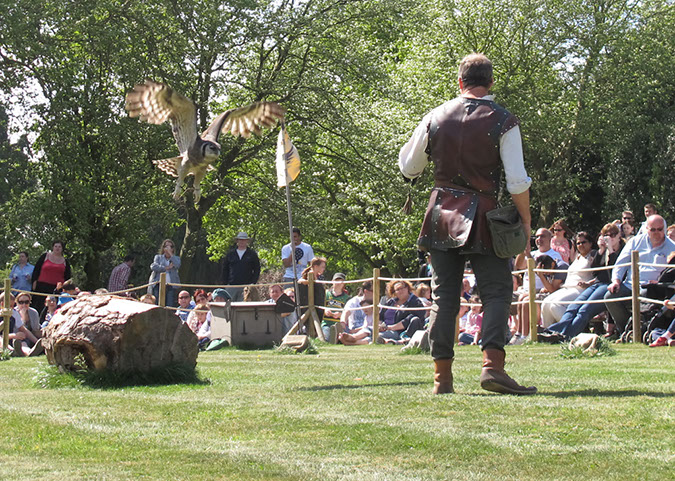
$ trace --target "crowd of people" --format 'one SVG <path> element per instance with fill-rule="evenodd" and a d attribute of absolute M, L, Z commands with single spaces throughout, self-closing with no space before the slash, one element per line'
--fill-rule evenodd
<path fill-rule="evenodd" d="M 630 305 L 629 301 L 609 302 L 631 295 L 632 268 L 621 265 L 630 261 L 630 251 L 638 250 L 641 263 L 662 265 L 675 262 L 675 225 L 667 226 L 652 203 L 644 207 L 645 220 L 639 227 L 632 212 L 624 211 L 621 219 L 604 225 L 597 238 L 584 231 L 573 233 L 563 219 L 546 228 L 538 228 L 533 239 L 535 249 L 530 252 L 536 267 L 535 291 L 538 302 L 538 341 L 563 343 L 591 327 L 610 339 L 618 339 L 629 326 Z M 72 268 L 64 255 L 64 242 L 54 241 L 51 250 L 42 255 L 34 267 L 29 261 L 29 253 L 21 251 L 10 273 L 13 292 L 11 299 L 13 311 L 10 333 L 15 355 L 36 355 L 42 352 L 39 341 L 43 329 L 63 304 L 79 296 L 91 294 L 79 290 L 70 278 Z M 241 231 L 235 238 L 236 245 L 224 256 L 223 283 L 227 287 L 208 292 L 200 288 L 191 293 L 167 284 L 165 306 L 174 307 L 177 316 L 195 332 L 202 348 L 209 344 L 211 320 L 209 302 L 242 301 L 246 286 L 254 286 L 260 278 L 260 262 L 247 234 Z M 363 282 L 352 296 L 345 273 L 336 272 L 329 283 L 314 283 L 314 300 L 324 337 L 331 342 L 349 345 L 367 344 L 373 342 L 373 281 Z M 428 328 L 432 291 L 426 281 L 414 285 L 402 278 L 386 283 L 384 296 L 378 300 L 380 321 L 378 343 L 406 344 L 416 332 Z M 295 290 L 287 285 L 296 278 L 301 316 L 309 303 L 308 280 L 310 271 L 316 280 L 323 280 L 327 265 L 326 258 L 315 257 L 311 246 L 303 241 L 299 229 L 293 229 L 293 244 L 283 246 L 281 257 L 285 270 L 280 283 L 269 286 L 267 302 L 296 302 Z M 675 299 L 668 285 L 675 277 L 675 269 L 645 265 L 640 267 L 641 293 L 647 297 L 657 285 L 663 288 L 655 295 L 671 299 L 659 313 L 663 320 L 654 330 L 651 346 L 675 345 L 675 321 L 669 326 Z M 482 305 L 468 262 L 460 295 L 463 306 L 460 312 L 459 345 L 481 344 Z M 167 238 L 150 266 L 150 288 L 138 301 L 157 304 L 159 273 L 166 272 L 170 284 L 179 284 L 180 257 L 176 255 L 174 242 Z M 511 344 L 522 344 L 529 337 L 529 279 L 524 275 L 513 275 L 514 288 L 513 301 L 520 301 L 511 308 L 509 340 Z M 136 258 L 129 255 L 111 271 L 107 290 L 101 288 L 95 293 L 119 292 L 131 298 L 137 297 L 127 284 Z M 292 307 L 279 314 L 283 335 L 298 321 L 298 314 Z M 526 269 L 526 256 L 524 252 L 512 260 L 513 271 Z M 428 253 L 420 270 L 420 276 L 430 277 L 432 273 Z M 25 291 L 47 294 L 34 296 Z"/>

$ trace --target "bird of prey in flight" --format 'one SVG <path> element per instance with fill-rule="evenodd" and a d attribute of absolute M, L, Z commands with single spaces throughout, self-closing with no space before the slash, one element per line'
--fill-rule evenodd
<path fill-rule="evenodd" d="M 198 202 L 201 195 L 200 184 L 208 170 L 214 170 L 212 164 L 220 155 L 221 147 L 217 140 L 222 132 L 229 132 L 236 136 L 250 137 L 252 133 L 259 134 L 262 127 L 272 127 L 276 122 L 284 117 L 285 109 L 275 102 L 256 102 L 249 105 L 228 110 L 218 115 L 204 132 L 199 136 L 197 129 L 197 110 L 194 102 L 165 84 L 147 80 L 144 84 L 138 84 L 126 95 L 126 107 L 130 117 L 137 117 L 152 124 L 161 124 L 168 120 L 171 124 L 172 130 L 180 156 L 152 161 L 162 171 L 177 178 L 173 199 L 177 200 L 180 196 L 185 177 L 190 174 L 194 174 L 194 203 Z"/>

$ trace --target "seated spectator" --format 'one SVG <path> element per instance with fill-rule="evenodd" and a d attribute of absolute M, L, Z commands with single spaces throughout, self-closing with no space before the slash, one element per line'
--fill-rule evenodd
<path fill-rule="evenodd" d="M 432 305 L 431 296 L 431 290 L 430 286 L 424 283 L 419 283 L 415 289 L 415 294 L 420 300 L 425 307 L 429 307 Z M 430 310 L 424 311 L 424 315 L 425 327 L 428 322 L 428 319 L 430 315 Z M 469 281 L 465 279 L 467 282 Z"/>
<path fill-rule="evenodd" d="M 216 288 L 212 293 L 213 301 L 216 302 L 226 302 L 233 299 L 227 290 L 223 288 Z"/>
<path fill-rule="evenodd" d="M 658 215 L 652 215 L 647 219 L 646 228 L 647 234 L 637 236 L 629 240 L 618 256 L 616 263 L 611 275 L 612 282 L 608 285 L 608 291 L 605 295 L 606 306 L 616 326 L 615 335 L 620 336 L 624 331 L 631 315 L 630 308 L 630 301 L 612 301 L 617 298 L 628 297 L 632 296 L 632 281 L 633 275 L 630 263 L 632 251 L 638 251 L 641 264 L 639 268 L 639 279 L 642 286 L 640 295 L 644 297 L 646 293 L 646 285 L 657 281 L 664 268 L 645 264 L 665 264 L 670 254 L 675 251 L 675 243 L 666 237 L 666 224 L 664 218 Z"/>
<path fill-rule="evenodd" d="M 54 293 L 59 295 L 57 303 L 59 307 L 66 303 L 71 301 L 78 297 L 80 292 L 78 287 L 77 287 L 72 279 L 70 279 L 62 283 L 58 283 Z"/>
<path fill-rule="evenodd" d="M 468 314 L 465 326 L 464 331 L 459 334 L 458 345 L 463 345 L 478 344 L 482 327 L 483 308 L 481 304 L 481 299 L 477 296 L 472 296 L 469 301 L 472 305 Z"/>
<path fill-rule="evenodd" d="M 15 298 L 16 305 L 15 309 L 20 315 L 23 326 L 37 339 L 42 338 L 42 330 L 40 324 L 40 315 L 35 309 L 31 307 L 32 297 L 28 292 L 23 292 L 18 294 Z"/>
<path fill-rule="evenodd" d="M 542 287 L 536 290 L 536 300 L 544 300 L 549 294 L 558 290 L 563 283 L 566 277 L 566 272 L 567 265 L 560 260 L 560 266 L 557 265 L 557 261 L 547 255 L 539 255 L 536 259 L 535 269 L 549 271 L 558 269 L 561 273 L 541 272 L 535 272 L 537 279 L 536 285 L 541 285 Z M 515 333 L 510 342 L 512 344 L 516 345 L 524 343 L 529 335 L 530 316 L 528 300 L 530 299 L 528 291 L 525 291 L 519 295 L 519 301 L 524 303 L 518 305 L 518 315 L 516 320 Z M 541 308 L 539 303 L 537 306 L 537 318 L 539 319 L 541 315 Z M 529 285 L 529 279 L 526 285 L 524 282 L 524 286 Z"/>
<path fill-rule="evenodd" d="M 187 322 L 188 326 L 198 337 L 199 345 L 200 350 L 204 350 L 210 341 L 211 332 L 210 309 L 207 303 L 199 303 L 191 313 L 189 314 Z"/>
<path fill-rule="evenodd" d="M 366 316 L 363 305 L 373 305 L 373 292 L 372 281 L 364 281 L 359 289 L 360 291 L 358 295 L 351 298 L 345 305 L 343 309 L 340 321 L 344 331 L 351 334 L 353 330 L 358 329 L 366 323 Z"/>
<path fill-rule="evenodd" d="M 349 323 L 346 332 L 340 333 L 338 336 L 339 341 L 344 345 L 362 345 L 372 343 L 373 321 L 373 307 L 372 300 L 363 299 L 360 303 L 361 311 L 352 311 L 348 318 Z M 355 312 L 359 312 L 363 315 L 354 315 Z"/>
<path fill-rule="evenodd" d="M 585 290 L 580 293 L 575 300 L 580 303 L 568 305 L 560 321 L 548 327 L 548 332 L 560 334 L 562 340 L 569 340 L 584 331 L 590 320 L 606 309 L 604 303 L 580 304 L 584 301 L 591 301 L 603 299 L 610 281 L 610 270 L 604 270 L 591 272 L 595 276 L 581 286 L 587 286 Z M 619 227 L 611 223 L 604 226 L 598 239 L 598 249 L 592 257 L 590 268 L 596 268 L 613 266 L 621 250 L 625 244 L 621 236 Z"/>
<path fill-rule="evenodd" d="M 345 285 L 345 274 L 341 273 L 335 273 L 332 279 L 333 283 L 330 289 L 327 290 L 325 296 L 325 308 L 321 327 L 326 340 L 332 339 L 335 342 L 339 333 L 336 326 L 339 322 L 342 314 L 342 309 L 350 297 Z M 331 337 L 331 330 L 335 332 Z"/>
<path fill-rule="evenodd" d="M 45 301 L 45 306 L 40 314 L 40 324 L 43 329 L 47 326 L 56 312 L 58 306 L 57 304 L 57 300 L 55 296 L 48 296 Z"/>
<path fill-rule="evenodd" d="M 178 293 L 178 308 L 175 313 L 180 317 L 183 322 L 186 322 L 190 312 L 194 309 L 196 305 L 188 291 L 183 290 Z"/>
<path fill-rule="evenodd" d="M 312 272 L 315 280 L 320 279 L 326 268 L 326 259 L 321 257 L 315 257 L 310 261 L 308 266 L 303 270 L 301 276 L 298 280 L 298 297 L 300 306 L 308 306 L 309 302 L 309 295 L 308 290 L 309 282 L 308 280 L 309 272 Z M 325 304 L 325 289 L 322 284 L 314 282 L 314 305 L 319 319 L 323 318 L 323 307 Z M 301 316 L 308 309 L 301 307 Z"/>
<path fill-rule="evenodd" d="M 470 311 L 470 308 L 468 304 L 468 300 L 466 300 L 462 297 L 460 297 L 460 306 L 458 315 L 459 323 L 459 332 L 460 334 L 466 330 L 467 323 L 468 319 L 468 315 Z"/>
<path fill-rule="evenodd" d="M 140 298 L 140 302 L 148 304 L 156 304 L 156 300 L 155 295 L 147 293 L 149 294 L 145 294 Z"/>
<path fill-rule="evenodd" d="M 549 229 L 553 234 L 551 241 L 551 248 L 560 254 L 563 261 L 568 264 L 570 263 L 570 259 L 574 259 L 574 253 L 575 249 L 572 240 L 574 237 L 574 233 L 568 227 L 563 219 L 561 219 L 554 222 L 553 224 Z"/>
<path fill-rule="evenodd" d="M 295 299 L 294 290 L 290 287 L 286 293 L 282 289 L 281 285 L 276 284 L 271 286 L 270 286 L 268 290 L 270 298 L 267 302 L 276 304 L 279 299 L 285 294 L 295 303 Z M 291 312 L 282 312 L 278 314 L 281 320 L 281 329 L 282 337 L 286 335 L 297 321 L 297 315 L 295 311 Z"/>
<path fill-rule="evenodd" d="M 673 339 L 675 332 L 675 318 L 673 320 L 666 330 L 657 329 L 651 334 L 658 336 L 653 342 L 649 344 L 649 347 L 660 347 L 664 346 L 675 347 L 675 339 Z M 670 300 L 666 300 L 664 307 L 671 310 L 675 310 L 675 295 Z"/>
<path fill-rule="evenodd" d="M 473 288 L 470 281 L 467 277 L 464 277 L 462 283 L 462 292 L 461 296 L 467 301 L 471 298 Z"/>
<path fill-rule="evenodd" d="M 378 340 L 381 339 L 385 343 L 393 343 L 406 342 L 416 331 L 424 328 L 424 322 L 422 318 L 424 315 L 424 310 L 392 309 L 385 307 L 380 310 L 380 332 Z M 385 303 L 386 306 L 400 308 L 415 308 L 424 307 L 422 303 L 416 295 L 412 293 L 412 287 L 407 280 L 398 279 L 388 283 L 386 289 L 387 294 L 389 298 Z"/>
<path fill-rule="evenodd" d="M 675 224 L 668 226 L 667 231 L 667 237 L 674 241 L 675 241 Z"/>
<path fill-rule="evenodd" d="M 593 273 L 586 271 L 590 266 L 596 251 L 592 250 L 592 245 L 593 241 L 590 235 L 586 232 L 581 231 L 576 235 L 576 246 L 577 252 L 572 254 L 576 257 L 567 270 L 567 275 L 565 281 L 560 288 L 546 297 L 541 305 L 542 319 L 542 326 L 545 328 L 559 321 L 566 310 L 568 304 L 562 304 L 562 302 L 573 301 L 588 287 L 589 283 L 593 277 Z"/>
<path fill-rule="evenodd" d="M 31 282 L 34 266 L 28 262 L 29 258 L 27 251 L 21 251 L 19 254 L 18 262 L 12 266 L 10 273 L 11 284 L 13 291 L 12 291 L 15 296 L 18 292 L 18 290 L 25 291 L 31 291 L 32 284 Z"/>
<path fill-rule="evenodd" d="M 22 318 L 22 313 L 18 310 L 14 308 L 15 301 L 14 296 L 10 293 L 8 300 L 8 308 L 12 308 L 12 313 L 9 322 L 8 339 L 11 344 L 13 351 L 13 356 L 19 357 L 39 355 L 43 352 L 42 343 L 23 325 Z M 0 308 L 5 308 L 5 294 L 3 291 L 0 295 Z M 4 349 L 10 347 L 2 345 L 4 335 L 0 337 L 0 348 Z M 27 305 L 22 304 L 21 310 L 25 312 Z M 4 330 L 4 318 L 1 318 L 2 327 Z"/>

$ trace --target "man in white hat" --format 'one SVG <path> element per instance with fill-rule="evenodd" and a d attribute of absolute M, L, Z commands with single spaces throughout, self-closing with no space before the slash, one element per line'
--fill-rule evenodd
<path fill-rule="evenodd" d="M 257 253 L 249 246 L 250 238 L 245 232 L 239 232 L 236 237 L 236 246 L 231 249 L 226 255 L 223 267 L 223 283 L 228 286 L 227 291 L 232 297 L 232 301 L 243 301 L 244 286 L 252 285 L 257 283 L 260 275 L 260 262 Z"/>

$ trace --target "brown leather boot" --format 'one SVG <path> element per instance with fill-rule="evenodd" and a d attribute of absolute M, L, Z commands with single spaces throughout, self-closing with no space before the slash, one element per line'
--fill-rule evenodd
<path fill-rule="evenodd" d="M 504 369 L 505 359 L 505 352 L 499 349 L 485 349 L 483 352 L 483 368 L 480 377 L 481 387 L 486 390 L 506 394 L 528 395 L 537 393 L 537 387 L 525 387 L 520 385 L 507 374 Z"/>
<path fill-rule="evenodd" d="M 453 383 L 452 367 L 453 359 L 446 359 L 434 360 L 435 369 L 434 380 L 434 386 L 432 392 L 434 394 L 445 394 L 454 392 Z"/>

